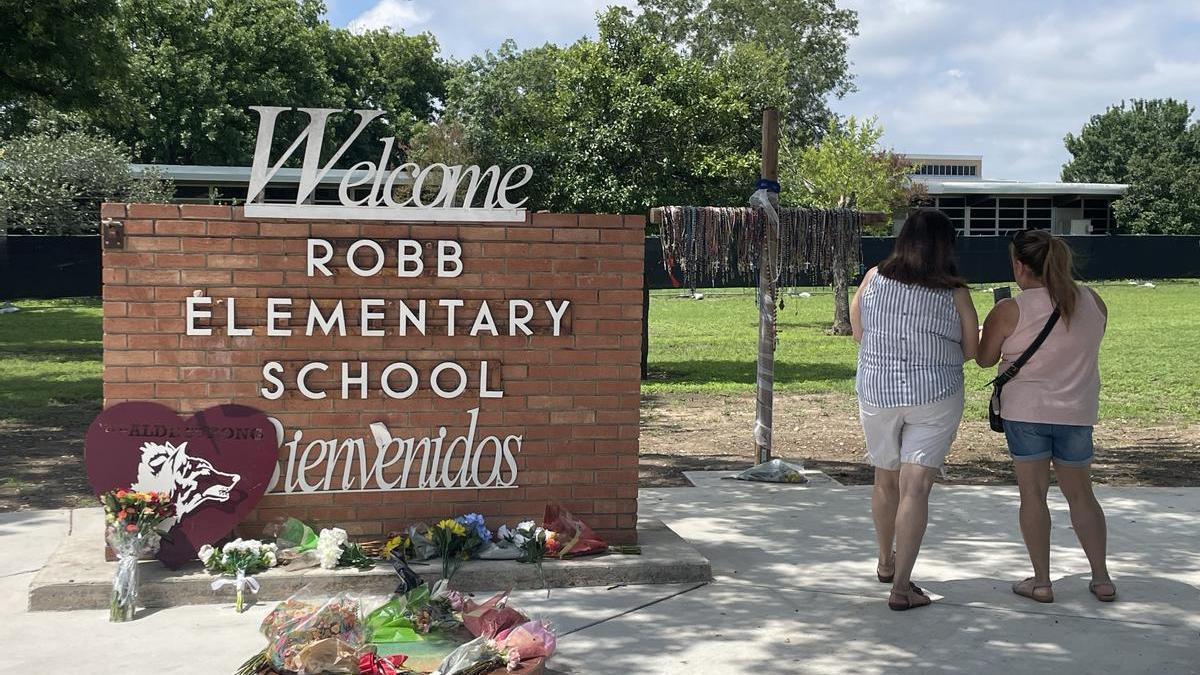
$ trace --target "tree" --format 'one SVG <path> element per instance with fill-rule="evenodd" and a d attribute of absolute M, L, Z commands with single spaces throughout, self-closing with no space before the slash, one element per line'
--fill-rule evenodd
<path fill-rule="evenodd" d="M 854 90 L 847 57 L 848 38 L 857 35 L 858 16 L 854 10 L 838 9 L 833 0 L 638 0 L 643 12 L 638 19 L 641 26 L 668 44 L 680 45 L 686 54 L 713 65 L 751 44 L 769 57 L 755 69 L 744 71 L 744 77 L 757 78 L 778 74 L 786 81 L 786 94 L 772 104 L 780 109 L 785 133 L 804 141 L 813 139 L 831 117 L 825 101 L 829 95 L 840 97 Z"/>
<path fill-rule="evenodd" d="M 112 79 L 124 72 L 126 53 L 118 28 L 119 6 L 117 0 L 0 0 L 0 55 L 0 110 L 12 110 L 30 99 L 45 99 L 62 108 L 71 108 L 94 101 Z"/>
<path fill-rule="evenodd" d="M 72 234 L 97 230 L 99 223 L 99 204 L 105 201 L 124 201 L 150 203 L 167 201 L 174 191 L 171 183 L 154 178 L 135 178 L 131 173 L 128 153 L 112 140 L 76 131 L 62 133 L 42 132 L 12 139 L 0 146 L 0 229 L 18 229 L 38 234 Z"/>
<path fill-rule="evenodd" d="M 835 120 L 829 122 L 819 143 L 801 147 L 793 141 L 783 144 L 780 161 L 780 180 L 784 198 L 802 205 L 820 208 L 841 208 L 852 204 L 858 211 L 890 214 L 896 209 L 907 205 L 913 199 L 910 175 L 914 166 L 902 157 L 879 146 L 884 131 L 873 117 L 861 122 L 852 116 L 839 123 Z M 837 265 L 829 273 L 834 289 L 835 315 L 831 332 L 838 335 L 849 335 L 851 331 L 849 319 L 848 277 L 853 271 Z"/>
<path fill-rule="evenodd" d="M 1091 118 L 1078 135 L 1068 134 L 1064 144 L 1073 157 L 1062 169 L 1062 180 L 1072 182 L 1128 183 L 1130 187 L 1125 196 L 1115 202 L 1114 209 L 1121 230 L 1137 233 L 1200 234 L 1200 122 L 1190 121 L 1193 110 L 1186 102 L 1171 99 L 1123 101 Z"/>
<path fill-rule="evenodd" d="M 470 166 L 478 163 L 469 146 L 464 125 L 457 119 L 446 117 L 435 123 L 418 123 L 405 149 L 407 160 L 421 166 L 427 166 L 438 163 L 450 166 Z M 433 199 L 440 193 L 447 174 L 441 171 L 432 172 L 423 185 L 422 195 L 424 203 L 432 203 Z M 411 188 L 397 185 L 394 197 L 403 202 L 411 193 Z"/>
<path fill-rule="evenodd" d="M 782 78 L 748 88 L 740 72 L 757 59 L 760 66 L 766 54 L 748 48 L 720 58 L 715 65 L 682 54 L 650 33 L 624 8 L 611 8 L 599 16 L 598 39 L 585 39 L 567 47 L 546 46 L 519 52 L 510 41 L 497 52 L 471 59 L 449 85 L 448 112 L 464 124 L 471 149 L 482 163 L 506 165 L 528 163 L 534 167 L 534 178 L 526 188 L 531 208 L 574 211 L 644 213 L 652 206 L 675 203 L 744 204 L 758 171 L 759 115 L 765 103 L 782 95 Z"/>
<path fill-rule="evenodd" d="M 249 165 L 259 122 L 250 105 L 385 109 L 390 114 L 371 124 L 347 153 L 344 162 L 378 158 L 380 137 L 405 138 L 419 120 L 430 120 L 443 93 L 447 67 L 436 58 L 437 44 L 432 36 L 372 31 L 359 35 L 331 27 L 324 16 L 325 6 L 316 0 L 125 0 L 121 28 L 130 45 L 130 69 L 110 101 L 96 110 L 96 124 L 132 148 L 138 161 L 160 163 Z M 281 116 L 276 151 L 282 150 L 304 126 L 306 118 L 298 113 Z M 358 121 L 352 114 L 331 119 L 326 140 L 341 142 Z"/>

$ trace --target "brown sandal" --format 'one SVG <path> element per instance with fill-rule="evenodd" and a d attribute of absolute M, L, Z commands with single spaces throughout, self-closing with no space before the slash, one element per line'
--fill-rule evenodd
<path fill-rule="evenodd" d="M 876 571 L 877 578 L 880 583 L 890 584 L 894 581 L 895 565 L 895 551 L 893 551 L 891 556 L 892 562 L 892 573 L 887 575 L 882 574 L 878 565 Z"/>
<path fill-rule="evenodd" d="M 1115 586 L 1111 580 L 1103 581 L 1096 581 L 1094 580 L 1089 583 L 1089 590 L 1100 602 L 1112 602 L 1116 599 L 1117 595 Z M 1107 585 L 1111 590 L 1106 593 L 1101 593 L 1098 589 Z"/>
<path fill-rule="evenodd" d="M 888 606 L 890 610 L 897 611 L 905 611 L 930 605 L 932 601 L 921 588 L 910 582 L 910 593 L 902 595 L 894 591 L 889 595 Z M 914 596 L 923 600 L 914 601 Z M 903 598 L 902 602 L 896 600 L 896 598 Z"/>
<path fill-rule="evenodd" d="M 1013 584 L 1012 591 L 1017 595 L 1031 599 L 1040 603 L 1052 603 L 1054 599 L 1051 582 L 1037 582 L 1033 576 Z M 1040 595 L 1038 591 L 1046 591 Z"/>

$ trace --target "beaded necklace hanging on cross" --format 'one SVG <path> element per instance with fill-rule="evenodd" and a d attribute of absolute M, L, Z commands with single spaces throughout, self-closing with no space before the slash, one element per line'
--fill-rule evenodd
<path fill-rule="evenodd" d="M 664 254 L 664 265 L 668 271 L 680 270 L 685 286 L 693 288 L 709 283 L 729 282 L 734 276 L 748 280 L 757 273 L 764 239 L 763 228 L 768 226 L 764 214 L 757 208 L 733 207 L 696 207 L 672 206 L 663 208 L 661 232 Z M 826 278 L 839 263 L 855 271 L 861 263 L 862 214 L 851 209 L 781 208 L 780 213 L 779 247 L 780 271 L 779 286 L 794 285 Z"/>

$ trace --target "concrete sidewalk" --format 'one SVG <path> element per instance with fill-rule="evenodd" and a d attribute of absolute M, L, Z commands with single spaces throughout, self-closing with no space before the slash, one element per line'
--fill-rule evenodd
<path fill-rule="evenodd" d="M 1122 599 L 1111 605 L 1097 603 L 1086 591 L 1087 564 L 1074 539 L 1061 497 L 1053 499 L 1056 604 L 1042 605 L 1011 595 L 1009 583 L 1029 574 L 1016 523 L 1015 488 L 938 486 L 934 491 L 931 524 L 914 579 L 942 598 L 931 608 L 900 614 L 885 608 L 887 587 L 875 581 L 868 488 L 819 485 L 804 488 L 720 481 L 715 474 L 695 474 L 696 488 L 642 490 L 641 515 L 662 519 L 711 560 L 716 581 L 707 585 L 559 589 L 548 600 L 537 590 L 514 593 L 515 605 L 551 621 L 562 635 L 552 668 L 564 673 L 882 673 L 887 671 L 998 673 L 1200 673 L 1200 489 L 1158 488 L 1097 489 L 1109 517 L 1111 565 Z M 69 511 L 0 514 L 0 597 L 7 629 L 0 634 L 0 673 L 36 673 L 64 659 L 91 673 L 227 673 L 264 644 L 256 629 L 267 603 L 237 616 L 229 605 L 189 606 L 143 612 L 134 624 L 108 624 L 105 611 L 25 612 L 29 581 L 71 526 Z"/>

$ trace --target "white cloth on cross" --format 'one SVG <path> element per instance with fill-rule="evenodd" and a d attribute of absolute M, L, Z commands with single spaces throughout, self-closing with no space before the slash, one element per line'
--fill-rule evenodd
<path fill-rule="evenodd" d="M 775 312 L 776 302 L 776 286 L 782 270 L 781 250 L 779 245 L 780 219 L 778 209 L 779 194 L 761 187 L 750 196 L 749 203 L 762 209 L 766 216 L 771 232 L 764 232 L 764 244 L 760 264 L 764 265 L 768 283 L 765 288 L 760 282 L 758 292 L 760 314 L 765 312 L 771 352 L 775 350 L 777 333 Z M 768 455 L 772 446 L 772 430 L 761 414 L 764 408 L 768 411 L 773 410 L 773 358 L 765 362 L 760 357 L 756 371 L 757 399 L 755 428 L 753 434 L 756 446 L 767 449 Z M 760 351 L 762 338 L 760 334 Z"/>

